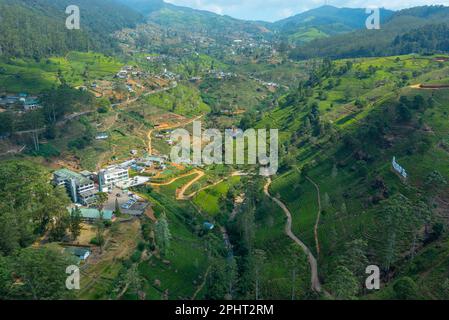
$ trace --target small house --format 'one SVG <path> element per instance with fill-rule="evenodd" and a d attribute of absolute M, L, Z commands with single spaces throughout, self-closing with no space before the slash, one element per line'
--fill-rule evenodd
<path fill-rule="evenodd" d="M 91 252 L 89 249 L 80 247 L 67 247 L 66 250 L 77 258 L 82 261 L 86 261 L 89 256 L 90 256 Z"/>
<path fill-rule="evenodd" d="M 31 98 L 21 98 L 21 100 L 19 100 L 23 103 L 23 107 L 25 111 L 29 111 L 34 110 L 40 108 L 40 105 L 38 100 L 39 99 L 30 97 Z"/>
<path fill-rule="evenodd" d="M 109 135 L 106 133 L 100 133 L 96 135 L 96 140 L 105 140 L 109 138 Z"/>
<path fill-rule="evenodd" d="M 203 226 L 205 230 L 206 230 L 210 231 L 214 229 L 215 226 L 213 226 L 215 225 L 209 222 L 204 222 Z"/>

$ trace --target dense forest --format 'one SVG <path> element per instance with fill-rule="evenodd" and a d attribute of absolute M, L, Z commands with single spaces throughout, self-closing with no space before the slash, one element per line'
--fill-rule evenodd
<path fill-rule="evenodd" d="M 290 57 L 300 60 L 318 57 L 327 57 L 335 59 L 344 58 L 387 56 L 400 54 L 419 53 L 436 53 L 445 52 L 447 48 L 445 36 L 448 27 L 446 23 L 449 16 L 449 12 L 448 8 L 439 6 L 426 6 L 403 10 L 397 12 L 389 18 L 385 24 L 381 24 L 381 30 L 360 30 L 328 38 L 315 40 L 311 43 L 299 46 L 290 52 Z"/>
<path fill-rule="evenodd" d="M 0 56 L 11 57 L 29 57 L 38 58 L 47 56 L 63 54 L 71 50 L 84 51 L 93 50 L 111 53 L 117 50 L 117 44 L 111 40 L 111 33 L 126 27 L 133 27 L 143 19 L 141 15 L 126 7 L 113 1 L 103 0 L 88 1 L 84 0 L 70 1 L 66 0 L 60 1 L 43 0 L 38 2 L 27 0 L 0 0 Z M 64 12 L 69 5 L 78 5 L 81 12 L 81 30 L 67 30 L 64 22 L 68 16 Z"/>

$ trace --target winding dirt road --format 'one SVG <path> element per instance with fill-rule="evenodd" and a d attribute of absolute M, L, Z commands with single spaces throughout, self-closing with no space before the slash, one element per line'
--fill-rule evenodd
<path fill-rule="evenodd" d="M 269 178 L 264 187 L 264 191 L 265 195 L 275 202 L 284 212 L 287 218 L 287 221 L 285 227 L 285 232 L 294 242 L 298 244 L 307 255 L 309 264 L 311 269 L 311 286 L 312 290 L 318 293 L 321 293 L 321 284 L 318 275 L 318 268 L 317 261 L 310 250 L 292 231 L 292 217 L 291 213 L 284 203 L 280 201 L 280 200 L 276 198 L 271 196 L 269 192 L 269 188 L 272 182 Z"/>
<path fill-rule="evenodd" d="M 182 188 L 178 190 L 176 195 L 176 199 L 181 201 L 184 200 L 189 200 L 198 192 L 202 190 L 199 190 L 189 195 L 185 195 L 186 190 L 192 185 L 203 177 L 205 174 L 204 172 L 196 169 L 180 176 L 174 178 L 166 182 L 160 183 L 156 183 L 152 182 L 148 183 L 153 186 L 166 186 L 170 185 L 180 179 L 186 177 L 193 175 L 197 176 L 194 178 L 186 184 L 181 187 Z"/>
<path fill-rule="evenodd" d="M 195 192 L 186 196 L 185 193 L 189 187 L 201 179 L 205 174 L 203 171 L 196 170 L 192 172 L 198 176 L 196 177 L 189 182 L 183 186 L 181 188 L 177 194 L 176 197 L 177 200 L 189 200 L 197 193 Z"/>
<path fill-rule="evenodd" d="M 166 182 L 160 182 L 162 183 L 155 182 L 151 182 L 148 184 L 155 186 L 166 186 L 171 184 L 180 179 L 197 173 L 199 170 L 195 170 L 181 175 L 177 177 L 173 178 L 170 180 Z"/>
<path fill-rule="evenodd" d="M 185 194 L 188 189 L 195 183 L 205 176 L 205 173 L 200 170 L 196 169 L 177 177 L 173 178 L 169 181 L 160 183 L 154 182 L 148 183 L 153 186 L 166 186 L 170 185 L 180 179 L 186 177 L 193 175 L 197 176 L 184 185 L 178 190 L 176 195 L 176 199 L 181 201 L 190 200 L 197 194 L 202 191 L 206 189 L 210 188 L 219 184 L 226 180 L 227 178 L 222 179 L 212 184 L 206 186 L 188 195 Z M 239 176 L 245 176 L 249 174 L 241 171 L 236 171 L 231 174 L 230 177 Z"/>
<path fill-rule="evenodd" d="M 202 191 L 215 186 L 227 180 L 229 178 L 227 177 L 206 186 L 201 188 L 198 190 L 188 195 L 185 195 L 185 193 L 191 185 L 192 185 L 199 180 L 205 175 L 204 172 L 200 171 L 203 174 L 194 179 L 184 186 L 182 188 L 177 196 L 178 201 L 179 200 L 188 200 L 192 199 L 195 195 Z M 241 176 L 245 176 L 249 175 L 249 174 L 242 171 L 236 171 L 231 174 L 230 177 Z"/>
<path fill-rule="evenodd" d="M 314 186 L 317 192 L 318 211 L 317 216 L 316 222 L 314 228 L 314 237 L 315 239 L 317 256 L 321 255 L 320 254 L 320 247 L 318 234 L 318 230 L 322 208 L 321 205 L 320 189 L 319 187 L 311 178 L 307 177 L 306 177 Z"/>

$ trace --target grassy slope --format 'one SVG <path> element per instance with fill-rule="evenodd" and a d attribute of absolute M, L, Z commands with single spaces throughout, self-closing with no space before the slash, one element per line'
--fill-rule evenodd
<path fill-rule="evenodd" d="M 168 111 L 187 116 L 191 116 L 201 114 L 209 111 L 209 107 L 203 102 L 197 89 L 189 84 L 180 84 L 175 88 L 167 92 L 152 95 L 147 97 L 146 100 L 149 105 Z"/>
<path fill-rule="evenodd" d="M 167 289 L 169 294 L 169 299 L 191 298 L 201 283 L 204 275 L 208 266 L 207 254 L 204 241 L 192 231 L 193 220 L 191 215 L 186 213 L 185 208 L 185 204 L 177 203 L 174 198 L 174 191 L 176 187 L 182 185 L 185 179 L 181 179 L 169 187 L 162 187 L 158 193 L 153 192 L 149 198 L 154 204 L 155 214 L 157 218 L 163 210 L 167 216 L 172 237 L 170 250 L 167 257 L 163 257 L 171 263 L 167 264 L 160 259 L 152 257 L 149 262 L 144 262 L 140 263 L 139 268 L 140 274 L 146 279 L 145 288 L 147 295 L 147 299 L 152 299 L 159 300 Z M 155 280 L 160 280 L 161 287 L 155 285 Z M 201 294 L 196 298 L 201 298 Z"/>
<path fill-rule="evenodd" d="M 74 86 L 79 86 L 83 84 L 85 80 L 94 79 L 99 79 L 113 75 L 118 71 L 122 65 L 116 58 L 110 58 L 98 53 L 89 53 L 71 52 L 65 57 L 55 57 L 47 59 L 43 59 L 39 62 L 29 59 L 12 59 L 0 61 L 0 69 L 4 69 L 0 74 L 0 92 L 16 93 L 23 92 L 27 92 L 33 94 L 39 93 L 43 90 L 48 89 L 59 83 L 58 76 L 58 71 L 60 70 L 66 82 Z M 89 77 L 83 77 L 86 67 L 88 68 Z"/>
<path fill-rule="evenodd" d="M 407 195 L 408 190 L 390 170 L 391 157 L 396 154 L 399 162 L 409 171 L 411 184 L 419 186 L 426 175 L 434 169 L 439 170 L 448 180 L 449 172 L 447 165 L 448 153 L 438 147 L 436 143 L 449 137 L 449 125 L 446 120 L 449 106 L 447 102 L 448 91 L 441 90 L 433 93 L 434 107 L 425 111 L 421 120 L 432 127 L 433 134 L 428 134 L 432 146 L 423 154 L 415 153 L 407 155 L 408 141 L 411 133 L 409 128 L 396 128 L 394 146 L 385 152 L 376 153 L 376 159 L 369 165 L 367 178 L 362 180 L 352 168 L 355 163 L 354 159 L 346 159 L 346 166 L 339 168 L 336 177 L 331 177 L 335 162 L 334 157 L 341 161 L 340 155 L 331 156 L 319 148 L 303 147 L 298 151 L 299 167 L 321 153 L 321 162 L 307 174 L 321 186 L 321 200 L 327 192 L 331 201 L 330 207 L 325 209 L 319 229 L 319 236 L 322 251 L 319 258 L 322 266 L 322 272 L 325 276 L 332 271 L 327 269 L 338 252 L 337 242 L 344 243 L 352 239 L 376 237 L 369 232 L 374 221 L 372 214 L 364 206 L 364 201 L 372 192 L 368 184 L 377 174 L 383 177 L 393 192 L 400 191 Z M 348 74 L 342 77 L 341 85 L 329 91 L 327 100 L 319 102 L 321 112 L 324 117 L 333 121 L 342 133 L 355 127 L 360 120 L 377 109 L 381 103 L 389 103 L 388 98 L 393 98 L 391 83 L 395 82 L 405 73 L 411 76 L 413 71 L 429 71 L 425 75 L 416 77 L 411 83 L 416 83 L 437 77 L 445 76 L 449 73 L 447 65 L 443 70 L 431 58 L 415 59 L 406 56 L 397 61 L 395 57 L 376 59 L 366 59 L 357 61 L 354 67 L 363 69 L 371 65 L 383 68 L 369 78 L 361 81 L 354 78 L 354 74 Z M 272 188 L 273 195 L 279 193 L 294 215 L 293 220 L 293 230 L 314 250 L 313 228 L 318 210 L 315 190 L 309 182 L 300 178 L 298 173 L 295 169 L 279 176 L 274 182 Z M 273 128 L 277 125 L 284 126 L 287 132 L 280 136 L 287 140 L 294 130 L 300 127 L 302 114 L 295 114 L 293 122 L 290 116 L 294 108 L 276 109 L 262 125 L 271 123 Z M 343 111 L 352 101 L 341 101 L 344 88 L 349 86 L 353 88 L 357 96 L 372 101 L 365 109 L 349 112 Z M 422 94 L 427 99 L 433 92 L 405 88 L 400 93 L 412 96 Z M 345 216 L 338 213 L 344 201 L 350 214 Z M 357 113 L 350 121 L 339 123 L 338 119 Z M 385 85 L 374 85 L 378 81 L 384 81 Z M 331 109 L 330 104 L 335 105 Z"/>
<path fill-rule="evenodd" d="M 198 193 L 195 197 L 193 201 L 202 211 L 211 216 L 214 216 L 220 213 L 220 208 L 219 203 L 221 197 L 225 197 L 228 191 L 231 186 L 236 184 L 240 181 L 240 177 L 236 176 L 237 177 L 232 177 L 228 180 L 220 183 L 213 187 L 204 190 Z"/>
<path fill-rule="evenodd" d="M 252 80 L 241 77 L 235 77 L 225 80 L 220 80 L 211 78 L 204 80 L 200 87 L 202 99 L 216 110 L 249 110 L 254 109 L 266 98 L 269 93 L 265 87 Z"/>

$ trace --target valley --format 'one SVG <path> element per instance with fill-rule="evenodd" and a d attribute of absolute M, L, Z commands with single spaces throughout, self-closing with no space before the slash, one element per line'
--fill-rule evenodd
<path fill-rule="evenodd" d="M 7 19 L 0 22 L 7 30 L 0 38 L 0 269 L 0 299 L 164 300 L 449 300 L 449 274 L 447 268 L 449 217 L 449 51 L 444 47 L 443 26 L 432 30 L 431 26 L 449 15 L 446 7 L 432 6 L 382 12 L 387 27 L 371 38 L 363 40 L 364 50 L 359 50 L 351 35 L 362 38 L 368 31 L 364 29 L 365 10 L 325 6 L 274 23 L 247 21 L 152 0 L 113 1 L 110 8 L 104 1 L 79 1 L 78 5 L 107 7 L 101 16 L 95 8 L 87 18 L 90 27 L 68 35 L 67 30 L 48 30 L 39 24 L 35 29 L 55 36 L 41 47 L 36 32 L 29 28 L 15 39 L 14 14 L 45 16 L 49 25 L 59 25 L 66 0 L 43 1 L 38 10 L 30 0 L 15 2 L 0 0 L 0 10 Z M 279 170 L 268 178 L 258 174 L 263 164 L 194 164 L 189 159 L 176 164 L 170 157 L 175 129 L 184 129 L 191 134 L 197 120 L 203 129 L 279 130 Z M 63 279 L 63 265 L 77 265 L 81 273 L 80 290 L 67 292 Z M 381 274 L 379 291 L 365 288 L 366 266 L 377 265 Z M 40 278 L 54 278 L 47 287 L 29 291 Z M 414 32 L 403 23 L 403 16 L 421 21 Z M 38 274 L 33 273 L 28 261 L 37 261 Z M 429 33 L 435 34 L 431 44 L 421 40 Z M 372 47 L 376 38 L 385 52 Z M 55 12 L 53 19 L 42 12 Z"/>

